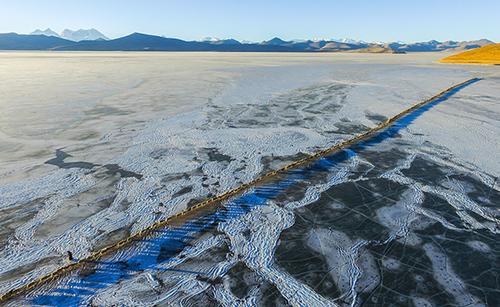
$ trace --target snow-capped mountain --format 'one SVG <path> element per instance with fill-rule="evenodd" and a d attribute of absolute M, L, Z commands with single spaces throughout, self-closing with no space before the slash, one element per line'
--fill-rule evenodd
<path fill-rule="evenodd" d="M 43 35 L 47 36 L 60 37 L 58 34 L 49 28 L 48 28 L 44 30 L 37 29 L 29 34 L 33 35 Z"/>
<path fill-rule="evenodd" d="M 85 40 L 108 40 L 108 38 L 103 34 L 97 30 L 92 28 L 93 29 L 80 29 L 75 31 L 68 29 L 63 30 L 60 36 L 60 37 L 77 42 Z"/>
<path fill-rule="evenodd" d="M 42 35 L 49 36 L 58 37 L 77 42 L 85 40 L 109 40 L 106 36 L 97 30 L 92 28 L 93 29 L 80 29 L 75 31 L 66 29 L 59 34 L 49 28 L 45 29 L 47 30 L 43 30 L 37 29 L 29 34 L 34 35 Z"/>
<path fill-rule="evenodd" d="M 366 44 L 368 43 L 362 40 L 356 40 L 348 38 L 343 38 L 337 39 L 333 38 L 335 39 L 331 39 L 331 41 L 342 43 L 351 44 Z"/>
<path fill-rule="evenodd" d="M 200 42 L 204 42 L 217 45 L 237 45 L 241 44 L 240 42 L 234 39 L 228 38 L 230 39 L 220 39 L 216 37 L 206 37 Z"/>
<path fill-rule="evenodd" d="M 216 42 L 221 40 L 220 38 L 214 37 L 206 37 L 201 40 L 203 42 Z"/>

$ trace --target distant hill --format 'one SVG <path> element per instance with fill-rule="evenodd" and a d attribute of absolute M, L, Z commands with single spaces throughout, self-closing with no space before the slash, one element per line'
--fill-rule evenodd
<path fill-rule="evenodd" d="M 491 45 L 484 46 L 480 48 L 470 50 L 441 59 L 440 62 L 445 63 L 470 64 L 491 64 L 500 65 L 500 44 L 489 44 Z"/>
<path fill-rule="evenodd" d="M 293 44 L 293 42 L 288 42 L 281 39 L 277 37 L 275 37 L 267 41 L 262 42 L 261 44 L 266 45 L 272 45 L 281 46 Z"/>
<path fill-rule="evenodd" d="M 369 46 L 368 44 L 360 42 L 356 43 L 347 43 L 334 41 L 324 40 L 320 40 L 314 41 L 310 40 L 300 41 L 285 41 L 277 37 L 270 40 L 262 42 L 261 45 L 274 46 L 280 46 L 294 49 L 304 51 L 338 51 L 365 48 Z"/>
<path fill-rule="evenodd" d="M 58 50 L 65 50 L 112 51 L 180 51 L 197 51 L 203 49 L 202 47 L 210 44 L 199 42 L 190 43 L 179 39 L 168 38 L 138 33 L 134 33 L 127 36 L 116 39 L 108 40 L 90 41 L 90 40 L 78 42 L 78 43 L 67 46 L 62 46 L 55 49 Z"/>
<path fill-rule="evenodd" d="M 380 46 L 372 46 L 370 47 L 352 50 L 347 51 L 347 52 L 354 53 L 379 53 L 398 54 L 402 54 L 407 52 L 395 50 L 391 48 Z"/>
<path fill-rule="evenodd" d="M 398 42 L 385 44 L 384 47 L 390 48 L 395 50 L 409 52 L 432 52 L 450 50 L 464 50 L 476 48 L 490 44 L 495 43 L 486 39 L 480 39 L 482 40 L 457 42 L 458 41 L 449 41 L 441 42 L 433 40 L 426 42 L 420 42 L 408 44 Z"/>
<path fill-rule="evenodd" d="M 465 50 L 479 47 L 490 44 L 494 42 L 485 39 L 474 41 L 469 41 L 461 42 L 451 41 L 441 42 L 434 40 L 426 42 L 408 43 L 394 42 L 382 44 L 378 43 L 367 43 L 363 41 L 358 41 L 350 39 L 332 40 L 323 40 L 313 41 L 309 40 L 303 41 L 285 41 L 277 37 L 270 40 L 262 42 L 261 44 L 266 45 L 281 46 L 288 47 L 305 51 L 345 51 L 350 50 L 365 49 L 365 52 L 403 53 L 410 52 L 432 52 L 450 50 Z"/>
<path fill-rule="evenodd" d="M 4 34 L 0 34 L 0 50 L 44 50 L 53 49 L 57 47 L 65 46 L 68 47 L 76 43 L 58 37 L 42 35 L 21 35 L 14 33 L 6 33 Z"/>
<path fill-rule="evenodd" d="M 108 40 L 108 38 L 103 34 L 97 30 L 92 28 L 93 29 L 80 29 L 75 31 L 67 29 L 63 30 L 60 36 L 61 37 L 65 39 L 78 42 L 82 41 L 93 40 Z"/>
<path fill-rule="evenodd" d="M 364 43 L 360 44 L 355 44 L 339 42 L 331 41 L 333 42 L 325 42 L 325 44 L 319 49 L 322 51 L 340 51 L 355 50 L 359 49 L 368 48 L 369 46 L 370 45 Z"/>
<path fill-rule="evenodd" d="M 458 43 L 458 46 L 455 48 L 451 48 L 452 50 L 459 51 L 471 50 L 472 49 L 478 48 L 489 45 L 493 44 L 495 43 L 491 41 L 486 39 L 479 39 L 481 40 L 470 41 L 466 41 Z"/>
<path fill-rule="evenodd" d="M 138 33 L 135 33 L 121 38 L 105 41 L 82 41 L 78 43 L 66 46 L 61 46 L 53 49 L 56 50 L 109 51 L 240 51 L 245 52 L 249 51 L 260 52 L 274 52 L 297 51 L 292 48 L 288 48 L 280 46 L 266 46 L 255 44 L 215 44 L 211 42 L 186 41 L 173 38 L 168 38 L 157 36 Z"/>

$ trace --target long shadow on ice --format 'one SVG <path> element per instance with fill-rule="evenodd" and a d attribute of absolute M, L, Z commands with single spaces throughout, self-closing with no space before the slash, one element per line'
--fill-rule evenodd
<path fill-rule="evenodd" d="M 395 137 L 401 129 L 408 127 L 412 122 L 428 110 L 452 96 L 464 88 L 480 80 L 475 78 L 400 119 L 388 128 L 368 139 L 353 145 L 341 151 L 320 159 L 304 167 L 288 171 L 278 179 L 254 188 L 249 192 L 226 203 L 212 212 L 188 220 L 180 226 L 170 227 L 159 231 L 144 240 L 138 241 L 132 246 L 125 249 L 100 261 L 86 263 L 83 268 L 30 294 L 28 298 L 31 304 L 50 306 L 71 306 L 88 304 L 90 300 L 97 292 L 116 284 L 141 272 L 149 270 L 160 272 L 166 270 L 165 266 L 169 261 L 173 261 L 178 253 L 188 246 L 196 238 L 203 233 L 215 229 L 218 224 L 241 216 L 249 212 L 256 207 L 264 205 L 281 195 L 293 185 L 303 182 L 319 173 L 331 173 L 337 164 L 353 157 L 365 149 L 376 145 L 387 139 Z M 207 272 L 190 272 L 202 276 Z"/>

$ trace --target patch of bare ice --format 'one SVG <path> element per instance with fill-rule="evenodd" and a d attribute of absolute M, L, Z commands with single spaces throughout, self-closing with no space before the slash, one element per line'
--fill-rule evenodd
<path fill-rule="evenodd" d="M 306 285 L 300 282 L 281 269 L 274 265 L 274 252 L 281 232 L 292 225 L 294 220 L 293 214 L 288 210 L 271 205 L 268 207 L 259 207 L 244 217 L 220 225 L 219 229 L 228 235 L 230 239 L 230 249 L 236 257 L 242 261 L 251 269 L 261 276 L 270 283 L 274 284 L 284 298 L 293 306 L 336 306 L 335 303 L 324 298 Z"/>
<path fill-rule="evenodd" d="M 449 294 L 453 296 L 456 302 L 460 306 L 486 306 L 485 304 L 468 292 L 464 283 L 456 274 L 450 264 L 445 253 L 437 246 L 434 244 L 428 243 L 423 246 L 424 251 L 430 260 L 431 260 L 434 278 Z"/>

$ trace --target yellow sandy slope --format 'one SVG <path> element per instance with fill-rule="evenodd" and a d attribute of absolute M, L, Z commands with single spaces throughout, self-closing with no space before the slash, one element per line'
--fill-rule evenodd
<path fill-rule="evenodd" d="M 444 63 L 453 63 L 476 64 L 500 64 L 500 44 L 491 44 L 483 47 L 471 50 L 454 55 L 445 58 L 438 61 Z"/>

